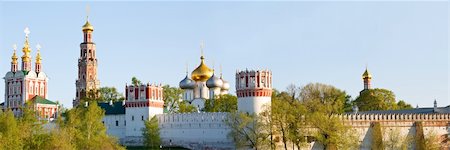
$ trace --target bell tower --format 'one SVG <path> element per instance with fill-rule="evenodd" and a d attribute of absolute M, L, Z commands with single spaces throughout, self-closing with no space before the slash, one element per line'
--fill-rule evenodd
<path fill-rule="evenodd" d="M 83 37 L 83 41 L 80 45 L 80 56 L 78 60 L 78 78 L 76 81 L 76 97 L 73 102 L 73 106 L 76 107 L 80 102 L 83 98 L 87 96 L 87 93 L 92 91 L 95 92 L 99 88 L 100 84 L 99 80 L 97 78 L 97 64 L 96 51 L 95 44 L 92 39 L 92 35 L 94 28 L 89 22 L 88 18 L 85 23 L 82 27 Z"/>

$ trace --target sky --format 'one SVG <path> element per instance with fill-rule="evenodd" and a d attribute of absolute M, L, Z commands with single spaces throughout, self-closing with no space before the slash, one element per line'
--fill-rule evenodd
<path fill-rule="evenodd" d="M 98 64 L 98 77 L 102 86 L 113 86 L 123 93 L 125 84 L 130 82 L 134 75 L 143 82 L 167 84 L 175 87 L 186 76 L 186 63 L 190 72 L 200 64 L 200 42 L 204 41 L 205 45 L 204 52 L 208 66 L 217 70 L 222 66 L 224 79 L 231 83 L 231 93 L 235 94 L 234 81 L 236 70 L 253 69 L 270 69 L 273 73 L 273 84 L 275 89 L 284 90 L 290 83 L 301 87 L 309 83 L 318 82 L 332 85 L 347 92 L 355 99 L 363 87 L 361 76 L 367 66 L 373 77 L 372 87 L 392 90 L 398 100 L 404 100 L 414 106 L 432 107 L 435 98 L 440 106 L 450 105 L 449 94 L 449 5 L 447 1 L 417 2 L 309 2 L 305 1 L 289 2 L 112 2 L 24 2 L 2 1 L 0 5 L 0 73 L 5 74 L 9 71 L 13 44 L 18 44 L 18 56 L 22 55 L 22 49 L 25 35 L 23 31 L 26 26 L 30 29 L 30 43 L 33 47 L 32 54 L 34 60 L 36 51 L 35 44 L 40 44 L 44 72 L 49 76 L 49 99 L 59 101 L 66 107 L 71 107 L 75 94 L 75 81 L 77 77 L 77 61 L 79 57 L 82 34 L 81 27 L 86 21 L 86 5 L 90 7 L 89 17 L 90 23 L 94 26 L 93 39 L 96 44 Z M 0 89 L 0 96 L 4 94 L 4 90 Z M 0 82 L 0 87 L 4 87 L 4 82 Z M 3 95 L 0 101 L 4 101 Z"/>

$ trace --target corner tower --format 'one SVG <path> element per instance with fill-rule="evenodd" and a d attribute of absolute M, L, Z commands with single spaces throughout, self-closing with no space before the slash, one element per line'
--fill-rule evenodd
<path fill-rule="evenodd" d="M 87 19 L 85 24 L 82 27 L 83 37 L 83 41 L 80 45 L 80 56 L 78 60 L 78 78 L 76 81 L 76 97 L 73 102 L 73 106 L 76 107 L 84 97 L 86 97 L 87 93 L 91 91 L 95 91 L 99 88 L 100 84 L 99 80 L 97 78 L 97 64 L 96 51 L 95 44 L 92 39 L 92 35 L 94 28 Z"/>
<path fill-rule="evenodd" d="M 242 71 L 236 73 L 236 91 L 238 99 L 238 111 L 258 114 L 264 111 L 265 108 L 270 107 L 271 103 L 272 89 L 272 75 L 271 71 L 267 70 L 254 70 L 250 71 L 246 70 Z"/>

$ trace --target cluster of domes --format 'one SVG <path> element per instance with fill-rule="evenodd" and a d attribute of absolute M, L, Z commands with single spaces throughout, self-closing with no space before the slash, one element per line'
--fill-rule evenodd
<path fill-rule="evenodd" d="M 192 79 L 188 77 L 188 75 L 181 81 L 180 81 L 179 85 L 181 89 L 194 89 L 195 87 L 195 83 L 198 82 L 206 82 L 206 86 L 209 88 L 220 88 L 223 90 L 228 90 L 230 87 L 229 83 L 222 78 L 223 77 L 218 77 L 214 74 L 214 70 L 210 69 L 204 62 L 204 58 L 205 57 L 201 56 L 201 62 L 199 66 L 194 70 L 192 71 L 191 75 Z"/>

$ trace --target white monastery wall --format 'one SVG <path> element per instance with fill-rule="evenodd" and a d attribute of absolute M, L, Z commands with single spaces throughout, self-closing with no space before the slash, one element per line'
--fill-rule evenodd
<path fill-rule="evenodd" d="M 206 149 L 210 148 L 229 149 L 233 149 L 234 145 L 232 141 L 228 136 L 228 134 L 230 131 L 229 127 L 224 122 L 227 117 L 227 113 L 193 113 L 171 114 L 165 114 L 157 115 L 159 121 L 160 131 L 160 135 L 164 145 L 175 146 L 180 146 L 192 149 Z"/>

